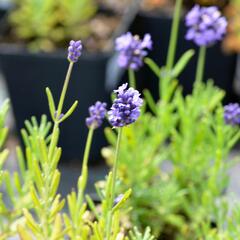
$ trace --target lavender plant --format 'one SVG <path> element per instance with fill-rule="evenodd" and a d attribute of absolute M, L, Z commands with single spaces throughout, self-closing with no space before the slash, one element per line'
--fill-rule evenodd
<path fill-rule="evenodd" d="M 187 16 L 186 23 L 190 28 L 186 37 L 195 41 L 200 47 L 199 58 L 196 73 L 196 80 L 192 94 L 184 98 L 181 88 L 176 80 L 195 52 L 189 49 L 175 64 L 175 55 L 182 0 L 177 0 L 174 17 L 166 66 L 160 67 L 152 60 L 147 57 L 147 50 L 153 49 L 150 35 L 146 34 L 143 40 L 129 32 L 116 40 L 116 49 L 119 53 L 119 66 L 129 70 L 130 89 L 125 83 L 114 91 L 115 98 L 109 112 L 105 103 L 97 102 L 89 108 L 89 116 L 86 120 L 86 124 L 89 129 L 83 160 L 81 174 L 78 181 L 77 190 L 73 190 L 67 197 L 68 211 L 64 212 L 65 201 L 58 193 L 60 177 L 58 166 L 62 151 L 58 146 L 60 124 L 70 116 L 77 106 L 78 102 L 74 102 L 67 112 L 63 114 L 63 108 L 72 70 L 82 53 L 82 41 L 71 41 L 68 50 L 69 66 L 57 107 L 49 87 L 46 91 L 53 125 L 43 116 L 39 124 L 34 117 L 25 123 L 26 128 L 21 131 L 26 149 L 17 148 L 20 173 L 11 174 L 6 169 L 2 170 L 8 151 L 3 149 L 0 155 L 0 185 L 5 186 L 7 194 L 11 202 L 11 206 L 6 205 L 0 194 L 0 239 L 5 239 L 16 234 L 23 240 L 34 239 L 54 239 L 143 240 L 153 240 L 152 232 L 160 239 L 236 239 L 238 232 L 235 222 L 239 217 L 238 211 L 233 213 L 234 220 L 228 219 L 224 221 L 223 217 L 229 209 L 222 199 L 222 195 L 228 183 L 228 170 L 230 165 L 226 160 L 230 150 L 240 138 L 239 126 L 239 104 L 231 104 L 223 107 L 221 103 L 224 93 L 209 81 L 205 84 L 203 78 L 206 48 L 222 38 L 226 27 L 225 20 L 216 8 L 205 8 L 195 7 Z M 97 206 L 89 196 L 84 194 L 88 178 L 88 159 L 94 132 L 102 123 L 106 115 L 112 128 L 106 128 L 106 134 L 112 146 L 103 150 L 103 154 L 108 160 L 112 169 L 103 182 L 96 184 L 96 190 L 101 202 Z M 159 101 L 155 102 L 148 90 L 144 91 L 145 100 L 152 112 L 147 112 L 139 92 L 132 87 L 136 85 L 134 71 L 138 70 L 145 62 L 159 78 Z M 8 130 L 3 126 L 8 106 L 7 102 L 0 112 L 0 147 L 2 147 Z M 131 223 L 128 227 L 122 219 L 129 219 Z M 212 223 L 216 223 L 216 229 L 211 228 Z"/>
<path fill-rule="evenodd" d="M 132 126 L 123 135 L 122 156 L 119 169 L 121 178 L 119 192 L 130 187 L 134 190 L 130 202 L 135 210 L 129 213 L 131 221 L 143 230 L 149 224 L 152 228 L 154 233 L 161 239 L 167 236 L 173 239 L 195 239 L 201 224 L 214 214 L 212 210 L 216 199 L 220 198 L 228 183 L 228 170 L 230 166 L 226 160 L 230 150 L 239 139 L 239 131 L 236 125 L 238 118 L 238 108 L 236 104 L 225 107 L 225 119 L 221 102 L 224 96 L 224 92 L 213 85 L 211 81 L 203 83 L 204 69 L 206 49 L 223 38 L 227 24 L 225 19 L 216 7 L 202 8 L 195 6 L 186 17 L 186 23 L 189 28 L 186 38 L 195 41 L 200 48 L 196 73 L 196 79 L 193 92 L 190 96 L 184 97 L 176 79 L 194 54 L 193 50 L 187 51 L 174 66 L 177 37 L 182 1 L 177 1 L 175 11 L 166 66 L 160 67 L 152 60 L 146 57 L 141 59 L 146 63 L 159 78 L 159 101 L 155 102 L 147 89 L 144 93 L 146 101 L 153 114 L 144 112 L 137 123 Z M 106 129 L 106 135 L 110 143 L 115 147 L 116 141 L 116 136 L 110 129 Z M 103 153 L 110 165 L 113 158 L 112 147 L 103 149 Z M 162 169 L 165 162 L 171 165 L 168 171 Z M 227 125 L 228 122 L 234 123 L 235 127 Z M 131 75 L 128 81 L 131 82 Z"/>
<path fill-rule="evenodd" d="M 31 170 L 34 176 L 30 192 L 33 204 L 32 210 L 34 211 L 36 218 L 31 214 L 28 209 L 24 209 L 23 211 L 26 222 L 26 226 L 21 225 L 18 229 L 18 232 L 22 239 L 27 239 L 32 237 L 39 239 L 62 239 L 66 233 L 66 230 L 62 222 L 62 216 L 61 211 L 65 203 L 65 200 L 61 198 L 59 194 L 57 194 L 60 178 L 60 173 L 57 168 L 58 163 L 61 155 L 61 149 L 57 147 L 59 135 L 59 124 L 69 117 L 76 107 L 77 105 L 77 100 L 65 114 L 62 114 L 62 110 L 69 82 L 73 64 L 76 63 L 81 54 L 82 46 L 80 41 L 71 41 L 68 51 L 69 66 L 65 81 L 57 108 L 55 108 L 55 104 L 51 92 L 49 88 L 45 89 L 48 97 L 50 112 L 53 119 L 54 123 L 50 139 L 49 141 L 39 134 L 39 130 L 37 136 L 36 143 L 39 149 L 39 154 L 34 154 L 34 149 L 29 151 L 28 157 L 32 163 L 33 167 Z"/>
<path fill-rule="evenodd" d="M 77 239 L 80 235 L 85 236 L 84 239 L 88 239 L 87 238 L 90 234 L 91 227 L 87 225 L 87 219 L 84 220 L 84 215 L 87 211 L 87 206 L 84 202 L 84 195 L 88 177 L 88 160 L 92 141 L 93 137 L 94 130 L 102 125 L 104 119 L 107 111 L 106 108 L 107 104 L 98 101 L 93 105 L 89 108 L 89 112 L 90 116 L 86 120 L 86 125 L 88 126 L 89 130 L 83 159 L 81 176 L 79 177 L 78 184 L 78 188 L 77 195 L 75 191 L 73 191 L 67 197 L 69 212 L 70 217 L 66 214 L 64 214 L 64 220 L 67 227 L 69 228 L 68 235 L 70 239 Z M 90 199 L 91 204 L 92 208 L 94 205 Z M 94 206 L 94 214 L 96 212 Z"/>

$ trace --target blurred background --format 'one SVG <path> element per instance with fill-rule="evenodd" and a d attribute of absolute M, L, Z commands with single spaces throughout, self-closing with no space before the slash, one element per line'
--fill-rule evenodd
<path fill-rule="evenodd" d="M 154 49 L 149 56 L 161 65 L 165 63 L 175 0 L 42 0 L 0 0 L 0 102 L 9 97 L 12 105 L 12 112 L 10 116 L 8 125 L 11 126 L 11 136 L 8 143 L 13 149 L 18 144 L 22 144 L 20 140 L 21 130 L 24 126 L 25 119 L 30 119 L 34 114 L 39 120 L 42 114 L 49 115 L 45 87 L 50 87 L 56 100 L 59 98 L 68 63 L 66 59 L 66 49 L 70 40 L 82 39 L 84 47 L 84 54 L 74 69 L 66 101 L 67 109 L 75 99 L 80 100 L 79 106 L 71 118 L 64 123 L 61 127 L 60 145 L 63 149 L 63 155 L 61 160 L 63 175 L 63 189 L 67 189 L 72 182 L 77 182 L 87 131 L 85 124 L 85 119 L 88 115 L 88 107 L 98 100 L 105 101 L 110 104 L 110 93 L 118 85 L 126 80 L 126 73 L 119 69 L 116 63 L 117 56 L 114 51 L 114 39 L 125 32 L 130 31 L 141 36 L 145 33 L 151 33 L 154 44 Z M 185 0 L 183 14 L 196 3 L 207 6 L 216 5 L 223 11 L 229 22 L 228 31 L 223 42 L 209 49 L 206 64 L 205 79 L 213 79 L 215 84 L 226 91 L 225 103 L 239 101 L 240 89 L 240 0 Z M 101 154 L 101 148 L 107 145 L 103 133 L 103 128 L 96 131 L 91 153 L 90 163 L 95 174 L 90 174 L 90 184 L 105 176 L 106 170 Z M 137 88 L 142 91 L 145 87 L 149 89 L 157 100 L 157 82 L 154 76 L 147 68 L 143 68 L 137 74 Z M 185 94 L 191 93 L 195 72 L 196 56 L 184 71 L 179 80 Z M 184 40 L 186 30 L 183 19 L 180 25 L 180 33 L 176 58 L 180 57 L 186 50 L 192 48 L 198 50 L 194 45 Z M 8 164 L 14 169 L 14 154 Z M 237 175 L 232 174 L 235 185 Z M 233 173 L 237 173 L 239 169 L 233 169 Z"/>

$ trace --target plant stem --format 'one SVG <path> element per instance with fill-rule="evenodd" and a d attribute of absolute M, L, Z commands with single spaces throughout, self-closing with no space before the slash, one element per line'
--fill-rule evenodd
<path fill-rule="evenodd" d="M 123 128 L 119 128 L 118 131 L 117 145 L 116 146 L 115 158 L 113 166 L 112 174 L 111 189 L 111 195 L 109 203 L 109 208 L 111 209 L 108 209 L 109 213 L 109 215 L 107 223 L 107 238 L 105 239 L 109 240 L 111 235 L 112 219 L 113 215 L 112 213 L 112 209 L 115 197 L 115 190 L 117 177 L 117 173 L 119 157 L 120 142 L 121 142 Z"/>
<path fill-rule="evenodd" d="M 91 147 L 93 136 L 94 131 L 94 127 L 92 125 L 89 129 L 89 130 L 86 143 L 83 160 L 82 166 L 81 175 L 79 194 L 79 199 L 78 203 L 80 208 L 81 206 L 81 205 L 83 201 L 83 197 L 87 182 L 88 174 L 88 163 L 89 155 Z"/>
<path fill-rule="evenodd" d="M 181 13 L 182 6 L 183 0 L 176 0 L 176 4 L 175 6 L 173 19 L 171 28 L 170 41 L 168 48 L 167 58 L 166 63 L 166 67 L 165 71 L 164 76 L 159 75 L 159 94 L 162 101 L 167 101 L 167 96 L 170 90 L 169 89 L 170 85 L 169 83 L 171 80 L 171 71 L 174 65 L 177 43 L 179 28 Z"/>
<path fill-rule="evenodd" d="M 70 77 L 72 72 L 73 64 L 75 63 L 71 62 L 70 61 L 68 69 L 64 83 L 60 98 L 57 111 L 57 121 L 62 111 L 63 105 L 65 99 L 66 93 L 69 83 Z"/>
<path fill-rule="evenodd" d="M 71 74 L 74 62 L 70 62 L 69 65 L 68 69 L 64 83 L 61 94 L 59 102 L 55 119 L 54 124 L 53 130 L 49 147 L 49 151 L 48 155 L 50 160 L 51 158 L 55 148 L 54 144 L 54 140 L 58 130 L 59 124 L 58 119 L 59 121 L 59 117 L 62 111 L 63 106 L 66 94 L 67 89 L 68 87 Z"/>
<path fill-rule="evenodd" d="M 56 114 L 54 122 L 54 125 L 53 130 L 51 135 L 51 139 L 48 151 L 48 161 L 50 162 L 53 156 L 55 148 L 56 148 L 57 140 L 59 132 L 59 117 L 62 111 L 63 106 L 71 74 L 73 66 L 73 62 L 70 62 L 66 76 L 61 94 Z M 45 186 L 43 199 L 44 201 L 44 210 L 42 214 L 42 222 L 44 233 L 44 238 L 46 239 L 48 238 L 50 233 L 49 218 L 49 210 L 50 206 L 49 205 L 50 201 L 49 196 L 49 187 L 52 181 L 51 174 L 48 167 L 46 169 L 46 166 L 43 170 L 44 172 Z"/>
<path fill-rule="evenodd" d="M 179 31 L 179 27 L 182 4 L 183 0 L 177 0 L 176 3 L 175 7 L 173 20 L 171 30 L 170 43 L 168 49 L 167 59 L 166 68 L 167 66 L 167 71 L 171 71 L 172 68 L 174 63 L 176 50 L 178 33 Z"/>
<path fill-rule="evenodd" d="M 135 74 L 133 70 L 129 68 L 128 71 L 129 84 L 130 86 L 131 87 L 135 89 L 136 89 L 136 83 Z"/>
<path fill-rule="evenodd" d="M 199 53 L 198 57 L 197 68 L 196 73 L 195 84 L 198 85 L 202 82 L 203 78 L 205 64 L 206 52 L 206 46 L 201 46 L 199 49 Z"/>
<path fill-rule="evenodd" d="M 79 233 L 79 222 L 78 224 L 79 218 L 78 220 L 79 213 L 81 210 L 82 204 L 83 204 L 85 188 L 86 188 L 88 177 L 88 163 L 89 155 L 91 147 L 93 136 L 94 130 L 94 126 L 91 126 L 89 129 L 86 143 L 85 147 L 83 160 L 82 165 L 81 175 L 79 179 L 78 186 L 78 192 L 76 206 L 76 210 L 73 214 L 72 218 L 73 224 L 73 237 L 77 238 L 77 236 Z"/>
<path fill-rule="evenodd" d="M 118 131 L 117 145 L 116 146 L 115 159 L 113 167 L 112 183 L 111 190 L 111 197 L 110 202 L 112 207 L 114 201 L 115 195 L 115 188 L 117 176 L 118 163 L 119 159 L 120 142 L 121 142 L 123 128 L 119 128 Z"/>

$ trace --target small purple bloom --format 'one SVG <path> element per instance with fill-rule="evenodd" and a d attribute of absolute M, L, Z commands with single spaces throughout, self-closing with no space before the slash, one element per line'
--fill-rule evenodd
<path fill-rule="evenodd" d="M 78 61 L 79 57 L 81 56 L 82 50 L 82 42 L 80 40 L 78 41 L 71 40 L 69 45 L 68 52 L 68 59 L 69 61 L 74 63 Z"/>
<path fill-rule="evenodd" d="M 125 194 L 121 194 L 117 196 L 114 200 L 114 205 L 118 204 L 122 199 L 124 195 Z"/>
<path fill-rule="evenodd" d="M 240 125 L 240 105 L 237 103 L 231 103 L 225 106 L 224 107 L 224 117 L 226 124 L 236 125 Z"/>
<path fill-rule="evenodd" d="M 140 107 L 142 106 L 143 102 L 142 98 L 140 98 L 140 93 L 136 90 L 132 88 L 127 88 L 128 84 L 126 83 L 121 86 L 116 90 L 113 92 L 117 93 L 117 97 L 114 101 L 110 111 L 108 112 L 109 120 L 110 124 L 114 127 L 122 127 L 130 124 L 136 121 L 138 118 L 140 114 Z"/>
<path fill-rule="evenodd" d="M 89 111 L 90 117 L 86 118 L 86 124 L 88 127 L 92 127 L 97 128 L 101 126 L 103 122 L 103 118 L 104 119 L 107 112 L 106 108 L 107 104 L 99 101 L 98 100 L 95 104 L 89 107 Z"/>
<path fill-rule="evenodd" d="M 64 116 L 64 115 L 65 114 L 61 113 L 58 118 L 57 120 L 61 120 Z M 57 118 L 57 110 L 54 114 L 54 117 Z"/>
<path fill-rule="evenodd" d="M 222 15 L 218 8 L 214 6 L 208 7 L 200 7 L 199 5 L 195 5 L 186 16 L 185 21 L 187 27 L 189 28 L 185 37 L 187 40 L 191 40 L 195 42 L 198 46 L 208 46 L 222 39 L 226 31 L 227 26 L 227 22 L 226 18 Z"/>
<path fill-rule="evenodd" d="M 125 68 L 129 68 L 133 70 L 137 70 L 143 65 L 143 61 L 144 57 L 146 57 L 148 53 L 145 49 L 151 50 L 152 48 L 152 42 L 150 34 L 145 34 L 143 40 L 140 39 L 138 35 L 133 36 L 129 31 L 128 33 L 124 34 L 116 39 L 115 46 L 116 51 L 120 52 L 119 53 L 118 63 L 120 67 Z"/>

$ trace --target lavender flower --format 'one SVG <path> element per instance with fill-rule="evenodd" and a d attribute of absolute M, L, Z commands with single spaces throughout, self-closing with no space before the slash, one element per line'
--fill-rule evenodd
<path fill-rule="evenodd" d="M 124 194 L 121 194 L 117 196 L 114 200 L 114 205 L 116 205 L 121 201 L 124 196 Z"/>
<path fill-rule="evenodd" d="M 214 6 L 208 7 L 200 7 L 199 5 L 195 5 L 190 11 L 187 15 L 185 20 L 186 22 L 186 26 L 189 27 L 189 28 L 185 37 L 188 40 L 192 40 L 199 46 L 207 46 L 213 44 L 218 41 L 221 40 L 226 32 L 227 22 L 226 18 L 222 15 L 218 8 Z"/>
<path fill-rule="evenodd" d="M 150 34 L 145 34 L 145 35 L 142 41 L 137 34 L 134 36 L 129 32 L 125 34 L 116 39 L 115 46 L 116 44 L 116 49 L 119 53 L 118 63 L 121 68 L 129 68 L 133 70 L 138 70 L 143 64 L 143 60 L 146 55 L 147 57 L 147 53 L 148 53 L 145 49 L 151 50 L 152 48 L 152 42 Z"/>
<path fill-rule="evenodd" d="M 224 117 L 226 124 L 237 125 L 239 125 L 240 123 L 240 105 L 237 103 L 231 103 L 225 106 L 224 107 Z"/>
<path fill-rule="evenodd" d="M 61 120 L 64 116 L 64 114 L 62 113 L 58 116 L 58 120 Z M 57 118 L 57 110 L 54 114 L 54 117 Z"/>
<path fill-rule="evenodd" d="M 140 114 L 140 107 L 142 106 L 143 102 L 143 101 L 140 97 L 140 93 L 136 90 L 132 88 L 127 88 L 128 84 L 126 83 L 121 86 L 116 90 L 113 92 L 117 93 L 117 98 L 115 99 L 110 111 L 108 112 L 110 124 L 114 127 L 122 127 L 130 124 L 136 121 Z"/>
<path fill-rule="evenodd" d="M 89 127 L 94 126 L 92 127 L 97 128 L 101 126 L 104 118 L 107 112 L 106 108 L 107 104 L 99 101 L 98 100 L 95 104 L 90 107 L 89 106 L 89 111 L 90 117 L 86 118 L 86 125 Z"/>
<path fill-rule="evenodd" d="M 81 55 L 82 51 L 82 42 L 80 40 L 78 41 L 71 40 L 69 45 L 68 52 L 68 59 L 69 61 L 74 63 L 78 61 L 78 59 Z"/>

